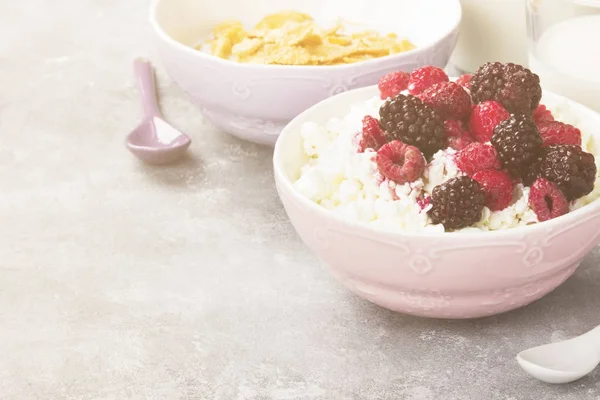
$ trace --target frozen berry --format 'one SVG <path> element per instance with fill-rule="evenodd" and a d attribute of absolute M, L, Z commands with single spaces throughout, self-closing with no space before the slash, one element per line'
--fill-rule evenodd
<path fill-rule="evenodd" d="M 381 99 L 385 99 L 390 97 L 394 97 L 401 92 L 407 89 L 409 81 L 410 75 L 409 73 L 401 71 L 396 71 L 398 72 L 393 72 L 386 75 L 381 78 L 378 83 L 378 87 L 380 91 L 380 95 Z"/>
<path fill-rule="evenodd" d="M 453 230 L 463 228 L 480 221 L 484 204 L 484 195 L 478 182 L 466 176 L 460 176 L 449 180 L 435 187 L 432 192 L 431 201 L 432 208 L 428 212 L 428 213 L 434 224 L 442 224 L 446 230 Z"/>
<path fill-rule="evenodd" d="M 574 145 L 552 145 L 545 148 L 545 153 L 539 167 L 539 176 L 555 183 L 565 195 L 568 201 L 577 199 L 588 194 L 593 190 L 597 171 L 593 154 L 585 152 L 579 147 Z"/>
<path fill-rule="evenodd" d="M 468 175 L 471 175 L 479 171 L 489 169 L 500 169 L 501 165 L 496 150 L 493 145 L 478 142 L 474 142 L 463 149 L 456 155 L 456 164 L 459 169 Z"/>
<path fill-rule="evenodd" d="M 488 62 L 480 67 L 471 79 L 471 94 L 475 103 L 491 100 L 497 101 L 503 105 L 505 109 L 514 114 L 525 114 L 531 116 L 533 112 L 537 107 L 540 101 L 542 94 L 539 77 L 528 69 L 522 66 L 510 63 L 504 64 L 497 62 Z"/>
<path fill-rule="evenodd" d="M 430 205 L 431 201 L 431 197 L 425 194 L 423 198 L 419 198 L 417 199 L 417 203 L 421 210 L 422 211 L 426 209 Z"/>
<path fill-rule="evenodd" d="M 495 127 L 491 142 L 496 149 L 499 158 L 503 166 L 514 177 L 520 178 L 542 150 L 542 139 L 537 128 L 532 119 L 523 115 L 512 115 L 511 117 L 501 122 Z"/>
<path fill-rule="evenodd" d="M 456 83 L 465 88 L 470 90 L 470 83 L 472 75 L 470 74 L 462 74 L 456 81 Z"/>
<path fill-rule="evenodd" d="M 469 123 L 471 133 L 475 139 L 481 142 L 486 142 L 490 141 L 495 127 L 502 121 L 510 117 L 510 113 L 499 103 L 494 101 L 486 101 L 476 105 L 472 111 Z"/>
<path fill-rule="evenodd" d="M 428 104 L 437 111 L 445 118 L 464 119 L 468 117 L 471 111 L 471 98 L 464 88 L 453 82 L 441 82 L 431 86 L 419 94 L 418 96 L 424 103 Z"/>
<path fill-rule="evenodd" d="M 539 127 L 541 123 L 542 124 L 546 122 L 550 122 L 555 120 L 551 112 L 547 109 L 545 105 L 541 104 L 534 110 L 533 115 L 533 119 L 537 126 Z"/>
<path fill-rule="evenodd" d="M 363 152 L 367 149 L 372 149 L 376 151 L 386 142 L 385 136 L 385 132 L 381 128 L 377 119 L 368 115 L 363 118 L 362 123 L 362 130 L 358 136 L 357 141 L 358 153 Z"/>
<path fill-rule="evenodd" d="M 470 134 L 464 127 L 462 122 L 457 120 L 447 120 L 443 122 L 448 140 L 448 146 L 456 150 L 460 150 L 464 148 L 474 141 L 473 140 Z"/>
<path fill-rule="evenodd" d="M 446 147 L 447 140 L 442 117 L 432 108 L 414 96 L 400 94 L 395 97 L 386 101 L 379 110 L 381 127 L 386 131 L 386 141 L 399 140 L 405 143 L 416 147 L 422 151 L 425 157 L 429 157 L 439 150 Z"/>
<path fill-rule="evenodd" d="M 449 119 L 444 121 L 444 125 L 447 137 L 457 137 L 470 136 L 470 133 L 465 128 L 463 122 L 458 120 Z"/>
<path fill-rule="evenodd" d="M 512 203 L 514 189 L 512 179 L 504 172 L 496 170 L 480 170 L 471 177 L 477 181 L 480 185 L 484 194 L 485 204 L 491 211 L 497 211 L 502 210 Z"/>
<path fill-rule="evenodd" d="M 448 82 L 449 79 L 446 73 L 440 68 L 432 66 L 426 66 L 414 70 L 410 75 L 408 89 L 410 94 L 415 95 L 420 93 L 434 84 L 442 82 Z"/>
<path fill-rule="evenodd" d="M 383 145 L 377 153 L 376 162 L 379 172 L 385 177 L 399 184 L 403 184 L 407 182 L 412 182 L 420 177 L 425 167 L 426 163 L 421 152 L 416 147 L 405 144 L 400 141 L 394 140 Z"/>
<path fill-rule="evenodd" d="M 557 185 L 552 182 L 542 178 L 540 178 L 533 183 L 530 189 L 528 202 L 530 207 L 536 214 L 540 222 L 546 221 L 550 219 L 555 218 L 568 213 L 569 209 L 569 205 L 567 200 Z"/>
<path fill-rule="evenodd" d="M 581 146 L 581 134 L 580 130 L 571 125 L 556 121 L 549 121 L 539 124 L 538 125 L 539 131 L 543 141 L 543 145 L 546 146 L 558 144 L 567 144 Z"/>
<path fill-rule="evenodd" d="M 463 136 L 461 137 L 454 137 L 448 138 L 448 147 L 449 147 L 457 151 L 459 151 L 465 148 L 473 142 L 472 138 L 469 136 Z"/>
<path fill-rule="evenodd" d="M 521 178 L 522 183 L 526 186 L 531 186 L 535 180 L 539 177 L 540 173 L 540 165 L 544 157 L 544 151 L 541 151 L 536 157 L 522 173 Z"/>

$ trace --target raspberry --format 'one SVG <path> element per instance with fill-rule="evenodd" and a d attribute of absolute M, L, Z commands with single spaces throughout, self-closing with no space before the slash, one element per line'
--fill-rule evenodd
<path fill-rule="evenodd" d="M 463 87 L 453 82 L 441 82 L 431 86 L 419 94 L 418 96 L 424 103 L 428 104 L 445 118 L 462 119 L 467 118 L 471 111 L 471 100 L 470 96 Z"/>
<path fill-rule="evenodd" d="M 528 69 L 522 66 L 510 63 L 504 64 L 497 62 L 488 62 L 479 68 L 476 73 L 472 76 L 471 83 L 471 94 L 475 103 L 491 100 L 501 103 L 510 113 L 531 115 L 538 105 L 542 95 L 539 78 L 538 75 L 534 74 Z"/>
<path fill-rule="evenodd" d="M 431 201 L 432 208 L 428 212 L 428 213 L 434 224 L 443 224 L 446 230 L 453 230 L 463 228 L 480 221 L 484 204 L 484 195 L 478 182 L 466 176 L 460 176 L 449 180 L 435 187 L 432 192 Z"/>
<path fill-rule="evenodd" d="M 452 137 L 448 139 L 448 147 L 449 147 L 457 151 L 459 151 L 465 148 L 473 142 L 470 136 L 464 136 L 460 137 Z"/>
<path fill-rule="evenodd" d="M 432 66 L 426 66 L 414 70 L 410 75 L 409 84 L 408 86 L 409 94 L 416 95 L 420 93 L 434 84 L 442 82 L 448 82 L 449 79 L 446 73 L 440 68 Z"/>
<path fill-rule="evenodd" d="M 511 117 L 501 122 L 495 127 L 491 142 L 496 149 L 499 158 L 502 164 L 512 176 L 521 178 L 529 166 L 534 162 L 536 158 L 542 150 L 542 139 L 536 126 L 530 118 L 523 115 L 512 115 Z"/>
<path fill-rule="evenodd" d="M 567 144 L 581 146 L 581 134 L 580 130 L 571 125 L 556 121 L 549 121 L 538 124 L 539 131 L 543 141 L 543 145 L 546 146 L 558 144 Z"/>
<path fill-rule="evenodd" d="M 512 203 L 514 189 L 512 179 L 504 172 L 496 170 L 480 170 L 471 177 L 477 181 L 480 185 L 484 194 L 485 201 L 484 205 L 492 211 L 497 211 L 502 210 Z"/>
<path fill-rule="evenodd" d="M 368 149 L 372 149 L 376 151 L 386 142 L 385 134 L 379 125 L 379 121 L 375 118 L 367 115 L 362 119 L 362 132 L 359 133 L 357 137 L 357 142 L 358 152 L 361 153 Z"/>
<path fill-rule="evenodd" d="M 469 136 L 470 138 L 470 134 L 464 127 L 463 121 L 449 119 L 444 121 L 444 125 L 447 137 L 449 138 L 454 137 L 458 138 L 459 137 Z"/>
<path fill-rule="evenodd" d="M 420 149 L 426 157 L 429 157 L 437 151 L 446 147 L 447 141 L 443 120 L 436 111 L 416 97 L 408 95 L 399 94 L 395 97 L 386 101 L 379 110 L 381 127 L 386 131 L 386 138 L 388 141 L 395 140 L 400 140 L 404 143 L 414 146 Z"/>
<path fill-rule="evenodd" d="M 569 205 L 567 200 L 556 184 L 540 177 L 532 184 L 529 195 L 529 205 L 536 214 L 540 222 L 546 221 L 550 219 L 558 217 L 565 214 L 569 211 Z"/>
<path fill-rule="evenodd" d="M 586 195 L 593 190 L 597 171 L 593 154 L 585 152 L 579 147 L 574 145 L 552 145 L 545 148 L 545 153 L 539 167 L 539 176 L 555 183 L 564 194 L 567 200 L 571 201 Z"/>
<path fill-rule="evenodd" d="M 461 121 L 455 120 L 447 120 L 443 122 L 448 140 L 448 146 L 456 150 L 460 150 L 464 148 L 473 142 L 472 138 L 469 132 L 465 130 Z"/>
<path fill-rule="evenodd" d="M 472 111 L 469 123 L 470 123 L 470 130 L 475 139 L 481 142 L 486 142 L 490 141 L 495 127 L 502 121 L 510 117 L 510 113 L 504 109 L 500 103 L 493 101 L 486 101 L 476 105 Z"/>
<path fill-rule="evenodd" d="M 500 169 L 501 165 L 495 148 L 492 145 L 476 142 L 469 145 L 458 153 L 455 160 L 458 168 L 469 176 L 476 172 L 487 169 Z"/>
<path fill-rule="evenodd" d="M 465 88 L 470 90 L 471 85 L 470 84 L 471 79 L 472 75 L 470 74 L 462 74 L 456 81 L 456 83 Z"/>
<path fill-rule="evenodd" d="M 394 140 L 382 146 L 377 153 L 376 162 L 379 172 L 385 177 L 399 184 L 403 184 L 407 182 L 412 182 L 420 177 L 425 167 L 425 161 L 422 154 L 416 147 L 405 144 L 398 140 Z"/>
<path fill-rule="evenodd" d="M 551 112 L 547 109 L 545 105 L 541 104 L 534 110 L 533 115 L 533 119 L 536 124 L 538 127 L 545 122 L 549 122 L 554 121 L 554 118 Z"/>
<path fill-rule="evenodd" d="M 390 97 L 394 97 L 402 91 L 407 90 L 410 76 L 407 72 L 400 71 L 396 71 L 398 72 L 393 72 L 386 75 L 381 78 L 378 83 L 378 87 L 380 91 L 380 95 L 381 99 L 385 99 Z"/>

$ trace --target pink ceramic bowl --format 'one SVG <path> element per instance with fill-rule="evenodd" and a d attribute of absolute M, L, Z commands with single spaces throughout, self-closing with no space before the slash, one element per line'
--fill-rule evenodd
<path fill-rule="evenodd" d="M 345 286 L 360 296 L 381 306 L 400 312 L 421 316 L 443 318 L 469 318 L 493 315 L 527 305 L 550 292 L 571 276 L 587 253 L 600 242 L 600 201 L 596 201 L 580 209 L 553 220 L 525 227 L 492 232 L 470 233 L 388 233 L 357 222 L 349 221 L 319 206 L 298 193 L 292 183 L 299 175 L 300 167 L 306 163 L 300 132 L 301 125 L 308 121 L 323 123 L 333 117 L 344 117 L 353 105 L 378 95 L 377 87 L 368 87 L 347 92 L 328 99 L 308 109 L 293 120 L 282 132 L 275 146 L 274 159 L 274 175 L 280 198 L 293 225 L 305 243 Z M 559 104 L 567 102 L 573 107 L 572 113 L 586 132 L 600 132 L 600 115 L 584 107 L 549 93 L 544 93 L 544 104 Z"/>
<path fill-rule="evenodd" d="M 244 139 L 265 144 L 273 144 L 282 128 L 294 117 L 309 107 L 330 96 L 351 89 L 375 84 L 382 75 L 395 70 L 409 71 L 424 65 L 446 66 L 456 43 L 461 14 L 460 0 L 374 0 L 367 2 L 336 0 L 264 0 L 258 1 L 236 0 L 156 0 L 152 7 L 150 18 L 160 59 L 169 75 L 187 92 L 206 118 L 223 130 Z M 237 19 L 251 26 L 265 15 L 287 9 L 305 12 L 326 23 L 333 21 L 340 17 L 388 32 L 395 32 L 410 39 L 418 48 L 414 50 L 386 57 L 348 65 L 332 66 L 291 66 L 239 64 L 196 51 L 193 47 L 209 36 L 214 25 L 227 19 Z"/>

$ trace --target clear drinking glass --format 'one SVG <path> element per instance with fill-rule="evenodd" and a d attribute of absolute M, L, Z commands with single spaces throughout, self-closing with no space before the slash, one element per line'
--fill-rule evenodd
<path fill-rule="evenodd" d="M 600 0 L 527 0 L 527 25 L 529 40 L 529 68 L 540 76 L 541 83 L 544 88 L 583 104 L 600 112 Z"/>
<path fill-rule="evenodd" d="M 451 64 L 462 72 L 474 73 L 483 64 L 489 61 L 510 62 L 524 65 L 527 64 L 527 54 L 528 50 L 526 29 L 525 4 L 527 0 L 460 0 L 463 12 L 458 42 L 451 58 Z"/>

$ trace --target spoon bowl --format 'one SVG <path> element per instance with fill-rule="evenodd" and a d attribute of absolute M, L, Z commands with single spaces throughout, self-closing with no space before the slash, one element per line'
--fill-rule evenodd
<path fill-rule="evenodd" d="M 191 143 L 190 137 L 181 132 L 165 121 L 162 117 L 158 107 L 153 71 L 150 63 L 147 59 L 137 58 L 134 63 L 134 69 L 137 79 L 145 115 L 144 120 L 126 137 L 126 147 L 135 155 L 143 161 L 150 164 L 164 164 L 173 162 L 181 158 Z"/>
<path fill-rule="evenodd" d="M 600 362 L 600 326 L 591 331 L 572 339 L 540 346 L 523 351 L 517 355 L 517 361 L 526 372 L 538 379 L 548 383 L 559 384 L 572 382 L 585 376 L 594 370 Z"/>
<path fill-rule="evenodd" d="M 181 158 L 191 143 L 190 138 L 185 135 L 179 133 L 176 129 L 160 118 L 154 117 L 153 119 L 145 120 L 128 135 L 126 143 L 127 148 L 135 155 L 146 163 L 159 165 L 173 162 Z"/>

